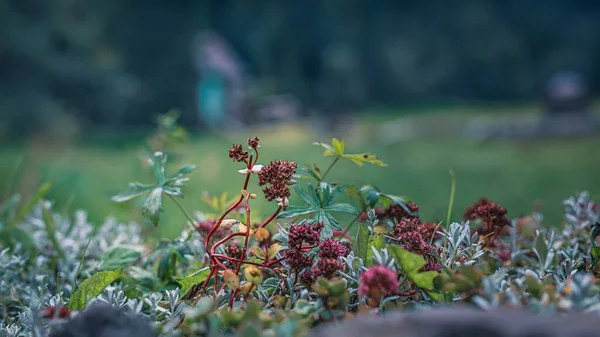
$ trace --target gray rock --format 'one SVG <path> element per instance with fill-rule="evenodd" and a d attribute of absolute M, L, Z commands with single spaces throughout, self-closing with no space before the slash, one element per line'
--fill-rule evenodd
<path fill-rule="evenodd" d="M 597 325 L 598 316 L 590 314 L 554 315 L 544 315 L 518 311 L 514 312 L 500 310 L 491 312 L 486 312 L 463 308 L 444 308 L 430 310 L 407 312 L 392 312 L 381 316 L 361 317 L 341 323 L 326 325 L 314 331 L 312 337 L 324 337 L 339 336 L 350 337 L 355 336 L 360 337 L 471 337 L 585 337 L 600 336 L 600 330 Z"/>
<path fill-rule="evenodd" d="M 85 310 L 74 318 L 63 325 L 59 330 L 52 333 L 50 337 L 157 337 L 156 332 L 140 318 L 125 313 L 117 309 L 105 304 L 96 304 Z"/>

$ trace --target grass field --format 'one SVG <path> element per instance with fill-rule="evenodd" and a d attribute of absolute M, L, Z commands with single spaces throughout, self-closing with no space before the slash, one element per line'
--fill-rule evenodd
<path fill-rule="evenodd" d="M 541 202 L 547 225 L 559 224 L 563 213 L 562 200 L 581 190 L 589 190 L 593 198 L 600 199 L 600 137 L 530 141 L 492 141 L 480 142 L 452 137 L 441 138 L 425 137 L 393 144 L 384 144 L 376 140 L 373 120 L 363 114 L 360 118 L 360 127 L 344 136 L 347 152 L 373 152 L 390 166 L 386 167 L 365 166 L 357 168 L 353 163 L 341 162 L 332 170 L 330 178 L 353 184 L 372 182 L 385 192 L 411 197 L 421 208 L 421 216 L 428 221 L 442 221 L 446 216 L 450 191 L 450 169 L 455 170 L 457 187 L 453 218 L 458 221 L 464 207 L 483 196 L 491 198 L 508 208 L 510 216 L 518 216 L 530 211 L 535 202 Z M 132 209 L 131 205 L 117 205 L 108 200 L 111 195 L 125 189 L 129 181 L 150 182 L 151 175 L 144 170 L 139 155 L 143 137 L 114 135 L 59 144 L 43 140 L 0 145 L 0 194 L 12 187 L 19 190 L 30 191 L 41 181 L 52 180 L 54 184 L 50 196 L 58 207 L 82 208 L 87 210 L 91 219 L 97 223 L 111 214 L 121 220 L 139 220 L 139 209 Z M 324 168 L 331 160 L 321 156 L 322 150 L 310 143 L 314 141 L 330 141 L 329 137 L 312 134 L 310 124 L 276 129 L 253 130 L 234 135 L 193 135 L 192 140 L 176 147 L 174 151 L 182 156 L 179 162 L 169 167 L 190 163 L 198 165 L 199 169 L 193 173 L 183 203 L 188 210 L 207 210 L 207 206 L 200 200 L 203 192 L 219 193 L 225 191 L 231 194 L 239 192 L 243 177 L 236 171 L 241 168 L 226 156 L 232 142 L 244 143 L 247 137 L 256 135 L 261 138 L 261 162 L 265 164 L 272 159 L 294 160 L 300 163 L 313 162 Z M 156 231 L 157 235 L 171 237 L 178 234 L 184 225 L 184 219 L 167 200 L 164 221 Z M 482 109 L 452 107 L 453 114 L 457 123 L 477 113 L 481 113 Z M 269 211 L 275 206 L 256 200 L 257 211 Z M 394 117 L 392 113 L 377 116 L 377 122 L 383 122 Z M 433 111 L 424 123 L 429 123 L 440 115 Z M 14 166 L 22 158 L 18 174 L 12 175 Z M 446 124 L 449 115 L 444 113 Z M 493 107 L 494 113 L 500 108 Z"/>

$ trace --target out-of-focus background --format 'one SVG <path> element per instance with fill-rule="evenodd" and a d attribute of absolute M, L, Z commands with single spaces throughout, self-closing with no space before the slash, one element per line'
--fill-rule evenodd
<path fill-rule="evenodd" d="M 596 103 L 600 89 L 600 5 L 599 1 L 551 0 L 395 1 L 391 0 L 265 1 L 229 0 L 0 0 L 0 201 L 13 192 L 32 193 L 42 181 L 53 181 L 49 197 L 66 210 L 85 208 L 94 222 L 114 214 L 119 220 L 139 220 L 139 209 L 111 202 L 108 197 L 126 188 L 128 181 L 151 181 L 142 165 L 140 149 L 158 124 L 167 125 L 175 118 L 188 130 L 188 138 L 169 146 L 174 164 L 191 163 L 201 167 L 192 174 L 183 204 L 191 210 L 207 210 L 201 199 L 204 191 L 238 193 L 242 178 L 226 153 L 232 142 L 244 144 L 249 136 L 261 137 L 263 160 L 284 159 L 328 165 L 313 141 L 330 141 L 333 136 L 343 139 L 349 152 L 373 152 L 390 166 L 354 168 L 352 163 L 342 163 L 331 172 L 333 178 L 352 183 L 370 182 L 389 193 L 408 196 L 421 206 L 421 215 L 427 222 L 445 219 L 449 198 L 451 168 L 456 174 L 455 214 L 483 195 L 507 207 L 511 217 L 539 208 L 550 226 L 562 221 L 562 200 L 581 190 L 589 190 L 593 199 L 600 197 L 600 139 Z M 158 230 L 161 235 L 174 236 L 183 226 L 183 218 L 173 213 Z"/>

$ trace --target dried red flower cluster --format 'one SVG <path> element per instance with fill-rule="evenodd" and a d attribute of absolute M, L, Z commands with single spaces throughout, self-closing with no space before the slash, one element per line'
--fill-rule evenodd
<path fill-rule="evenodd" d="M 200 222 L 195 225 L 196 230 L 201 233 L 205 238 L 212 229 L 216 223 L 216 220 L 207 220 Z M 229 227 L 220 227 L 215 230 L 211 237 L 209 244 L 213 244 L 217 241 L 223 238 L 232 231 Z"/>
<path fill-rule="evenodd" d="M 393 220 L 397 223 L 406 218 L 412 217 L 416 217 L 419 210 L 419 206 L 413 203 L 407 203 L 406 206 L 410 212 L 407 212 L 402 206 L 394 204 L 389 207 L 386 212 L 387 213 L 387 217 Z"/>
<path fill-rule="evenodd" d="M 360 282 L 359 293 L 370 299 L 378 301 L 384 296 L 392 294 L 397 291 L 398 285 L 398 276 L 396 272 L 382 265 L 378 265 L 369 268 L 369 269 L 362 273 Z"/>
<path fill-rule="evenodd" d="M 237 259 L 240 259 L 243 255 L 243 249 L 239 247 L 235 246 L 226 246 L 224 249 L 226 254 L 230 257 Z M 233 268 L 237 266 L 239 262 L 228 260 L 224 263 L 228 268 Z"/>
<path fill-rule="evenodd" d="M 258 174 L 259 180 L 259 186 L 263 186 L 268 184 L 272 185 L 263 189 L 266 199 L 270 201 L 280 198 L 290 197 L 290 191 L 287 186 L 290 182 L 298 166 L 295 162 L 291 162 L 283 160 L 277 160 L 270 163 L 265 168 L 264 166 Z"/>
<path fill-rule="evenodd" d="M 434 270 L 441 271 L 441 266 L 435 262 L 435 258 L 432 254 L 436 248 L 430 244 L 432 238 L 435 233 L 435 227 L 430 224 L 422 224 L 419 218 L 412 217 L 410 218 L 406 218 L 400 221 L 389 235 L 398 241 L 402 246 L 406 250 L 422 256 L 429 262 L 424 268 L 425 271 Z"/>
<path fill-rule="evenodd" d="M 309 267 L 313 265 L 313 260 L 304 252 L 298 250 L 288 249 L 284 253 L 285 260 L 290 266 L 293 270 L 298 271 L 302 270 Z"/>
<path fill-rule="evenodd" d="M 300 275 L 300 280 L 307 284 L 311 284 L 320 276 L 330 279 L 335 276 L 338 271 L 344 268 L 344 265 L 337 260 L 337 258 L 321 258 L 312 269 Z"/>
<path fill-rule="evenodd" d="M 400 222 L 403 218 L 416 217 L 419 210 L 419 206 L 413 203 L 407 203 L 406 207 L 410 211 L 408 212 L 401 206 L 396 204 L 390 205 L 386 210 L 382 207 L 378 207 L 374 208 L 376 216 L 380 221 L 385 219 L 389 219 L 396 223 Z M 368 214 L 364 211 L 359 217 L 359 221 L 366 221 L 368 218 Z"/>
<path fill-rule="evenodd" d="M 434 247 L 429 244 L 431 237 L 430 231 L 424 226 L 423 226 L 418 218 L 407 218 L 399 222 L 394 228 L 390 235 L 401 243 L 404 249 L 417 254 L 422 255 L 430 254 L 433 251 Z"/>
<path fill-rule="evenodd" d="M 242 145 L 240 145 L 232 144 L 232 149 L 229 150 L 229 157 L 238 162 L 246 162 L 248 158 L 248 152 L 243 150 Z"/>
<path fill-rule="evenodd" d="M 483 237 L 491 235 L 496 237 L 502 234 L 506 234 L 506 226 L 512 226 L 510 219 L 507 216 L 507 209 L 486 198 L 482 198 L 472 205 L 466 208 L 463 214 L 463 219 L 468 220 L 479 219 L 481 222 L 481 227 L 476 230 Z"/>
<path fill-rule="evenodd" d="M 317 223 L 313 225 L 307 224 L 297 225 L 291 226 L 288 236 L 288 248 L 295 250 L 300 250 L 303 243 L 310 245 L 315 245 L 319 242 L 320 238 L 320 232 L 323 228 L 323 223 Z"/>
<path fill-rule="evenodd" d="M 313 260 L 302 249 L 303 244 L 305 243 L 310 247 L 317 245 L 320 239 L 320 231 L 323 227 L 323 223 L 317 223 L 312 226 L 310 224 L 296 225 L 292 226 L 288 234 L 288 245 L 289 249 L 284 254 L 286 262 L 297 272 L 305 268 L 312 266 Z"/>
<path fill-rule="evenodd" d="M 350 252 L 349 247 L 337 241 L 330 238 L 323 240 L 319 245 L 320 251 L 319 249 L 318 256 L 321 258 L 331 258 L 336 259 L 339 257 L 346 257 Z"/>
<path fill-rule="evenodd" d="M 55 318 L 66 319 L 71 317 L 72 311 L 68 308 L 64 306 L 61 306 L 59 310 L 54 306 L 51 306 L 40 309 L 40 315 L 45 319 L 53 319 Z"/>
<path fill-rule="evenodd" d="M 311 269 L 301 274 L 300 278 L 304 283 L 311 284 L 317 277 L 322 276 L 328 278 L 332 278 L 340 270 L 344 268 L 343 264 L 338 262 L 338 258 L 347 256 L 351 251 L 348 242 L 339 242 L 329 238 L 320 242 L 320 231 L 324 228 L 323 223 L 317 223 L 313 225 L 307 224 L 291 226 L 288 236 L 288 245 L 289 249 L 285 252 L 285 260 L 292 268 L 298 272 L 306 268 L 313 266 Z M 317 255 L 319 258 L 315 265 L 313 260 L 305 250 L 310 250 L 317 247 L 320 249 Z"/>
<path fill-rule="evenodd" d="M 248 138 L 248 144 L 249 148 L 253 149 L 257 149 L 259 146 L 259 139 L 258 137 L 254 137 L 252 138 Z"/>

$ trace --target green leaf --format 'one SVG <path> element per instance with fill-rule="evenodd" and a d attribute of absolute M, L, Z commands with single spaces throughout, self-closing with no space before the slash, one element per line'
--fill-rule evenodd
<path fill-rule="evenodd" d="M 159 262 L 157 273 L 160 280 L 165 281 L 169 281 L 173 280 L 176 276 L 177 272 L 176 263 L 177 265 L 177 254 L 176 250 L 171 248 L 168 253 L 162 256 Z"/>
<path fill-rule="evenodd" d="M 316 164 L 311 164 L 313 165 L 307 164 L 306 165 L 307 169 L 307 173 L 311 175 L 315 180 L 320 181 L 322 178 L 322 173 L 321 171 Z"/>
<path fill-rule="evenodd" d="M 321 232 L 321 239 L 323 240 L 328 238 L 332 238 L 333 237 L 333 233 L 332 228 L 331 226 L 324 226 Z"/>
<path fill-rule="evenodd" d="M 543 264 L 546 262 L 547 256 L 547 247 L 542 233 L 540 233 L 540 234 L 536 236 L 534 243 L 534 251 L 537 255 L 541 263 Z"/>
<path fill-rule="evenodd" d="M 383 235 L 373 235 L 375 236 L 370 236 L 368 242 L 368 246 L 366 250 L 366 257 L 364 260 L 365 266 L 369 267 L 373 265 L 373 259 L 374 253 L 372 248 L 370 247 L 374 247 L 377 251 L 379 251 L 385 247 L 385 240 Z"/>
<path fill-rule="evenodd" d="M 381 196 L 384 200 L 385 203 L 386 201 L 386 207 L 389 207 L 389 204 L 395 204 L 401 206 L 404 210 L 410 214 L 412 212 L 408 209 L 407 205 L 407 201 L 405 197 L 401 197 L 385 193 L 382 193 Z"/>
<path fill-rule="evenodd" d="M 305 201 L 311 206 L 317 208 L 321 207 L 320 206 L 320 201 L 318 198 L 316 199 L 307 192 L 305 191 L 297 185 L 294 185 L 293 188 L 296 193 Z M 309 184 L 309 189 L 313 186 Z"/>
<path fill-rule="evenodd" d="M 85 308 L 87 304 L 87 300 L 97 296 L 109 285 L 123 275 L 123 269 L 117 269 L 119 270 L 98 272 L 89 278 L 83 281 L 72 295 L 67 305 L 72 310 L 81 310 Z"/>
<path fill-rule="evenodd" d="M 591 254 L 592 260 L 595 264 L 596 263 L 600 260 L 600 247 L 592 247 L 591 250 Z"/>
<path fill-rule="evenodd" d="M 355 243 L 355 247 L 356 256 L 360 258 L 364 261 L 366 260 L 369 247 L 370 235 L 369 230 L 365 226 L 361 224 L 358 229 Z"/>
<path fill-rule="evenodd" d="M 180 294 L 185 297 L 188 293 L 194 286 L 206 281 L 210 273 L 210 267 L 206 267 L 190 275 L 183 278 L 177 280 L 181 287 Z"/>
<path fill-rule="evenodd" d="M 373 207 L 379 202 L 381 194 L 374 186 L 368 185 L 364 185 L 366 186 L 361 187 L 360 192 L 364 197 L 369 207 Z"/>
<path fill-rule="evenodd" d="M 340 141 L 335 138 L 332 139 L 332 144 L 336 154 L 341 157 L 344 153 L 344 142 L 342 141 Z"/>
<path fill-rule="evenodd" d="M 348 186 L 344 191 L 345 193 L 360 204 L 360 208 L 361 210 L 366 208 L 366 205 L 364 200 L 359 190 L 356 186 L 352 185 L 353 186 Z"/>
<path fill-rule="evenodd" d="M 156 285 L 158 280 L 153 272 L 136 266 L 133 266 L 127 270 L 128 275 L 137 281 L 139 285 L 140 285 L 150 289 L 154 289 L 155 285 Z"/>
<path fill-rule="evenodd" d="M 129 266 L 136 262 L 141 256 L 141 251 L 140 247 L 124 245 L 119 245 L 108 250 L 104 252 L 101 258 L 102 262 L 99 268 L 100 271 L 115 270 L 120 268 L 124 268 Z"/>
<path fill-rule="evenodd" d="M 111 197 L 111 200 L 115 202 L 124 202 L 135 198 L 151 190 L 156 187 L 155 185 L 145 184 L 138 182 L 133 182 L 128 184 L 130 191 L 123 192 Z"/>
<path fill-rule="evenodd" d="M 390 255 L 394 257 L 408 277 L 419 287 L 425 290 L 430 297 L 437 301 L 443 300 L 443 294 L 437 293 L 433 291 L 435 289 L 433 281 L 440 273 L 434 271 L 420 272 L 419 271 L 426 263 L 425 259 L 421 256 L 407 251 L 396 245 L 388 245 L 387 248 Z"/>
<path fill-rule="evenodd" d="M 163 187 L 158 187 L 153 189 L 147 197 L 144 203 L 143 209 L 143 213 L 149 217 L 154 225 L 157 225 L 159 221 L 159 214 L 162 210 L 162 197 Z"/>
<path fill-rule="evenodd" d="M 161 185 L 166 181 L 166 172 L 165 165 L 167 160 L 167 156 L 162 152 L 158 151 L 153 154 L 154 158 L 148 160 L 152 168 L 153 173 L 158 184 Z"/>
<path fill-rule="evenodd" d="M 335 149 L 331 146 L 327 144 L 318 142 L 315 142 L 312 144 L 320 146 L 326 150 L 323 152 L 323 156 L 335 156 L 336 154 L 336 153 Z"/>
<path fill-rule="evenodd" d="M 319 209 L 316 214 L 315 217 L 315 222 L 321 222 L 323 223 L 325 227 L 331 227 L 336 230 L 341 230 L 341 228 L 334 217 L 327 213 L 322 209 Z"/>
<path fill-rule="evenodd" d="M 375 154 L 367 153 L 362 153 L 360 154 L 346 154 L 342 155 L 342 157 L 350 160 L 359 166 L 363 166 L 365 164 L 363 163 L 368 163 L 383 167 L 389 166 L 383 162 L 379 159 L 377 157 Z"/>
<path fill-rule="evenodd" d="M 278 218 L 291 218 L 299 215 L 311 213 L 316 212 L 316 209 L 313 208 L 308 206 L 301 206 L 291 205 L 287 207 L 286 211 L 281 212 L 277 217 Z"/>
<path fill-rule="evenodd" d="M 347 185 L 342 185 L 334 188 L 333 191 L 324 198 L 324 205 L 329 205 L 343 193 L 347 187 Z"/>
<path fill-rule="evenodd" d="M 176 172 L 174 176 L 178 176 L 185 175 L 190 173 L 194 170 L 198 168 L 197 167 L 196 165 L 185 165 Z"/>
<path fill-rule="evenodd" d="M 324 210 L 334 212 L 340 212 L 347 213 L 355 215 L 359 213 L 357 211 L 356 209 L 353 205 L 346 203 L 335 203 L 337 204 L 332 204 L 325 207 L 324 206 Z"/>

